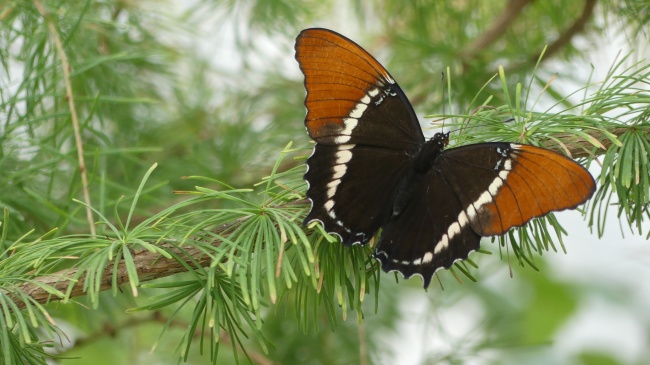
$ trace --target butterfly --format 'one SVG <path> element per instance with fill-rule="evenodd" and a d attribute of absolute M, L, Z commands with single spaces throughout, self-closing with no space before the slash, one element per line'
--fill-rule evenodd
<path fill-rule="evenodd" d="M 426 141 L 414 110 L 404 92 L 384 67 L 372 56 L 353 41 L 331 30 L 314 28 L 303 30 L 296 39 L 295 55 L 305 79 L 307 115 L 304 122 L 309 135 L 316 143 L 304 176 L 308 186 L 306 194 L 312 207 L 304 221 L 305 226 L 317 220 L 329 234 L 337 235 L 344 245 L 365 244 L 381 229 L 381 233 L 373 254 L 385 272 L 398 271 L 406 278 L 420 274 L 426 289 L 437 269 L 447 269 L 479 248 L 481 237 L 500 235 L 531 220 L 551 212 L 575 208 L 590 198 L 595 190 L 595 182 L 588 171 L 570 158 L 548 150 L 530 145 L 504 142 L 482 143 L 446 149 L 450 133 L 437 133 Z"/>

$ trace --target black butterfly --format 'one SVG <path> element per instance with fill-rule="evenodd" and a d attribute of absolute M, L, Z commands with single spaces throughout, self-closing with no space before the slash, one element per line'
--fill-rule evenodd
<path fill-rule="evenodd" d="M 405 94 L 384 67 L 357 44 L 341 35 L 327 29 L 305 29 L 296 39 L 296 58 L 305 77 L 307 115 L 305 121 L 309 134 L 317 143 L 307 163 L 305 178 L 309 186 L 306 194 L 313 206 L 304 223 L 321 222 L 327 232 L 338 235 L 344 244 L 366 244 L 381 227 L 382 232 L 374 254 L 385 271 L 397 270 L 407 278 L 415 274 L 421 275 L 427 288 L 436 269 L 449 268 L 456 260 L 467 258 L 470 252 L 479 249 L 480 237 L 504 234 L 510 228 L 523 225 L 531 219 L 555 211 L 574 208 L 589 199 L 595 191 L 595 183 L 588 171 L 571 159 L 542 148 L 514 143 L 482 143 L 444 150 L 448 142 L 448 134 L 438 133 L 426 141 L 417 118 Z"/>

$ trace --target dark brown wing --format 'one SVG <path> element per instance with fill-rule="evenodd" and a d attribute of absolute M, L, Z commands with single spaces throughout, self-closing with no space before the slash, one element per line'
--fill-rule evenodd
<path fill-rule="evenodd" d="M 386 70 L 368 53 L 354 42 L 332 31 L 323 29 L 308 29 L 301 32 L 296 41 L 296 58 L 305 77 L 307 115 L 304 121 L 309 134 L 317 143 L 313 153 L 307 162 L 308 168 L 305 178 L 309 185 L 307 196 L 313 204 L 305 222 L 320 221 L 327 232 L 338 234 L 345 244 L 366 243 L 387 220 L 390 213 L 393 192 L 396 182 L 413 155 L 424 141 L 417 117 L 403 92 Z"/>
<path fill-rule="evenodd" d="M 357 146 L 347 150 L 348 145 L 335 146 L 318 144 L 308 162 L 308 170 L 304 176 L 309 185 L 307 195 L 312 203 L 312 208 L 305 220 L 306 225 L 313 221 L 320 221 L 328 232 L 337 234 L 345 245 L 357 243 L 365 244 L 390 217 L 394 191 L 400 177 L 408 166 L 409 157 L 397 151 L 365 146 Z"/>
<path fill-rule="evenodd" d="M 467 258 L 470 252 L 479 248 L 480 237 L 503 234 L 513 227 L 521 226 L 533 218 L 555 211 L 574 208 L 588 200 L 595 191 L 595 183 L 589 172 L 573 160 L 548 150 L 526 145 L 506 143 L 484 143 L 461 147 L 444 151 L 436 160 L 432 169 L 417 187 L 415 196 L 399 217 L 386 224 L 376 250 L 375 255 L 386 271 L 397 270 L 407 277 L 418 274 L 423 277 L 425 288 L 429 285 L 432 276 L 439 268 L 449 268 L 457 260 Z"/>
<path fill-rule="evenodd" d="M 398 271 L 408 278 L 415 274 L 421 276 L 425 288 L 429 286 L 433 274 L 440 268 L 449 268 L 455 261 L 467 258 L 470 252 L 478 249 L 481 236 L 474 231 L 469 224 L 459 222 L 459 216 L 463 211 L 463 205 L 454 188 L 441 176 L 439 171 L 432 170 L 416 189 L 414 196 L 401 215 L 387 223 L 384 227 L 374 255 L 379 260 L 384 271 Z"/>

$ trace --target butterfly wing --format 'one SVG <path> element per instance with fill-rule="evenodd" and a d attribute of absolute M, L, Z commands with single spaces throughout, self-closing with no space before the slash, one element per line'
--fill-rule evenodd
<path fill-rule="evenodd" d="M 344 244 L 365 243 L 387 221 L 391 206 L 391 197 L 397 178 L 424 141 L 423 135 L 416 116 L 408 100 L 401 89 L 386 70 L 368 53 L 352 41 L 334 32 L 323 29 L 308 29 L 301 32 L 296 41 L 296 58 L 305 77 L 307 115 L 305 119 L 305 124 L 309 134 L 317 143 L 312 155 L 307 161 L 308 169 L 305 178 L 309 185 L 307 196 L 313 204 L 305 222 L 320 221 L 327 232 L 339 234 Z"/>
<path fill-rule="evenodd" d="M 296 58 L 305 77 L 307 115 L 305 119 L 305 124 L 312 139 L 321 144 L 361 144 L 399 150 L 415 150 L 425 141 L 417 118 L 406 96 L 384 67 L 362 48 L 344 36 L 326 29 L 306 29 L 301 32 L 295 41 Z"/>
<path fill-rule="evenodd" d="M 328 232 L 337 234 L 345 245 L 357 243 L 365 244 L 390 217 L 393 197 L 399 178 L 408 165 L 408 157 L 398 151 L 366 146 L 341 145 L 337 146 L 316 144 L 313 155 L 308 159 L 308 169 L 304 177 L 309 184 L 307 196 L 312 203 L 312 208 L 305 220 L 305 224 L 314 221 L 320 221 Z"/>
<path fill-rule="evenodd" d="M 398 270 L 407 278 L 414 274 L 421 274 L 426 288 L 429 284 L 432 276 L 439 268 L 449 268 L 457 260 L 467 258 L 470 252 L 479 248 L 480 236 L 501 235 L 511 228 L 521 226 L 533 218 L 555 211 L 574 208 L 583 203 L 592 196 L 595 190 L 595 183 L 588 171 L 571 159 L 548 150 L 526 145 L 507 143 L 483 143 L 446 150 L 436 159 L 432 169 L 417 187 L 416 197 L 406 207 L 402 215 L 385 225 L 375 253 L 385 271 Z"/>
<path fill-rule="evenodd" d="M 462 202 L 469 221 L 473 229 L 482 236 L 500 235 L 515 227 L 521 226 L 533 218 L 542 216 L 550 212 L 574 208 L 588 200 L 595 191 L 595 182 L 588 171 L 570 158 L 548 150 L 529 145 L 510 143 L 483 143 L 448 150 L 443 153 L 438 164 L 441 173 L 452 186 Z"/>
<path fill-rule="evenodd" d="M 428 287 L 434 272 L 440 268 L 449 268 L 457 260 L 467 258 L 470 252 L 478 249 L 481 237 L 467 224 L 461 225 L 457 223 L 459 214 L 463 211 L 463 204 L 453 188 L 438 171 L 430 170 L 414 191 L 414 197 L 399 216 L 384 225 L 374 256 L 381 262 L 382 269 L 387 272 L 395 270 L 401 272 L 406 279 L 415 274 L 422 276 L 424 287 Z"/>

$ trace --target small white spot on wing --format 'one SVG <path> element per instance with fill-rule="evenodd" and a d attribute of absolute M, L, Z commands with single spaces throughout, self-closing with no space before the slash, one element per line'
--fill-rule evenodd
<path fill-rule="evenodd" d="M 467 215 L 470 221 L 471 221 L 475 218 L 477 213 L 473 203 L 465 210 L 467 211 Z"/>
<path fill-rule="evenodd" d="M 434 253 L 437 254 L 441 252 L 442 250 L 447 248 L 449 244 L 449 239 L 447 234 L 444 234 L 440 241 L 434 246 Z"/>
<path fill-rule="evenodd" d="M 350 161 L 352 157 L 352 153 L 348 150 L 339 150 L 336 154 L 336 164 L 338 165 L 342 165 L 346 164 Z"/>
<path fill-rule="evenodd" d="M 499 159 L 496 164 L 494 168 L 494 170 L 498 170 L 500 169 L 503 162 L 503 159 Z"/>
<path fill-rule="evenodd" d="M 334 206 L 334 201 L 330 199 L 325 202 L 324 207 L 327 211 L 331 211 Z"/>
<path fill-rule="evenodd" d="M 337 188 L 341 181 L 340 179 L 337 179 L 330 181 L 327 185 L 328 190 L 327 191 L 328 198 L 332 198 L 335 194 L 337 190 Z"/>
<path fill-rule="evenodd" d="M 425 254 L 422 259 L 422 263 L 425 264 L 431 262 L 433 259 L 433 254 L 434 253 L 430 252 L 425 253 Z"/>
<path fill-rule="evenodd" d="M 361 117 L 368 106 L 368 105 L 361 102 L 356 105 L 356 107 L 350 112 L 349 116 L 352 118 L 359 118 Z"/>
<path fill-rule="evenodd" d="M 331 181 L 327 184 L 328 188 L 331 187 L 335 187 L 339 185 L 340 183 L 340 179 L 335 179 Z"/>
<path fill-rule="evenodd" d="M 337 144 L 343 144 L 348 142 L 351 138 L 351 136 L 347 135 L 341 135 L 343 136 L 338 136 L 334 138 L 334 142 Z"/>
<path fill-rule="evenodd" d="M 504 169 L 505 171 L 509 171 L 512 170 L 512 161 L 511 159 L 507 159 L 504 164 Z"/>
<path fill-rule="evenodd" d="M 335 165 L 333 168 L 334 173 L 332 178 L 335 179 L 340 179 L 345 173 L 347 169 L 346 165 Z"/>
<path fill-rule="evenodd" d="M 455 222 L 449 226 L 448 230 L 447 235 L 449 239 L 453 239 L 453 238 L 456 234 L 460 233 L 460 228 L 461 228 L 458 222 Z"/>
<path fill-rule="evenodd" d="M 492 202 L 492 196 L 491 196 L 489 191 L 484 191 L 479 198 L 472 204 L 475 208 L 479 208 L 484 205 L 489 203 Z"/>
<path fill-rule="evenodd" d="M 468 217 L 465 211 L 464 210 L 459 214 L 458 218 L 458 222 L 461 227 L 464 227 L 469 221 Z"/>
<path fill-rule="evenodd" d="M 491 196 L 495 196 L 497 193 L 499 189 L 503 184 L 503 180 L 501 178 L 497 178 L 495 179 L 494 179 L 488 188 L 488 191 Z"/>
<path fill-rule="evenodd" d="M 351 135 L 353 130 L 357 126 L 358 122 L 359 121 L 355 118 L 346 118 L 344 121 L 345 128 L 341 131 L 341 133 L 347 135 Z"/>

